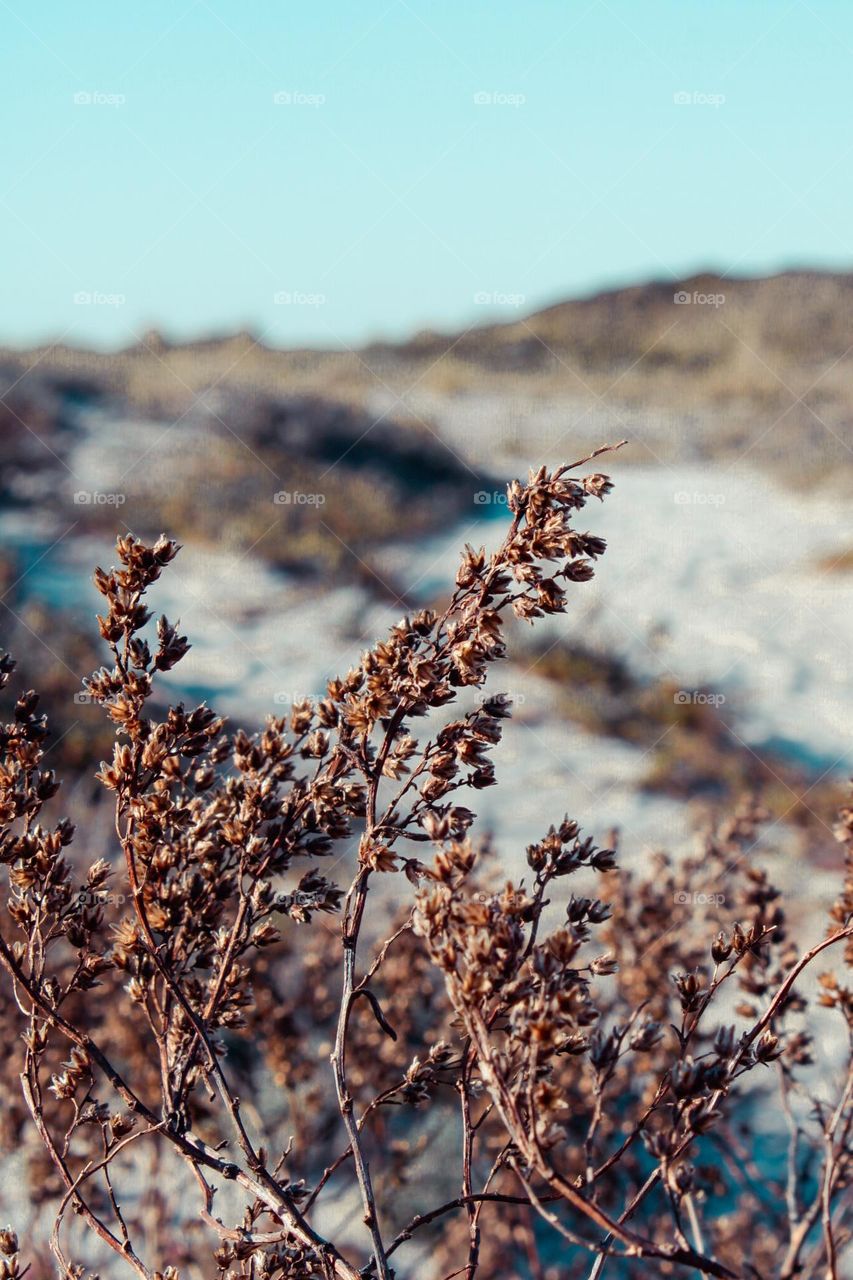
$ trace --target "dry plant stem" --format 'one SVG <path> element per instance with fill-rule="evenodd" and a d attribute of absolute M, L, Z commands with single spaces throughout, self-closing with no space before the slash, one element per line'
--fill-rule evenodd
<path fill-rule="evenodd" d="M 778 1069 L 780 1088 L 780 1097 L 789 1133 L 786 1186 L 786 1202 L 789 1230 L 793 1232 L 799 1220 L 801 1211 L 798 1190 L 798 1165 L 800 1130 L 792 1111 L 789 1095 L 789 1084 L 784 1065 L 780 1062 Z"/>
<path fill-rule="evenodd" d="M 683 1248 L 663 1248 L 627 1229 L 619 1222 L 613 1221 L 593 1202 L 586 1199 L 550 1166 L 535 1139 L 529 1136 L 512 1100 L 493 1066 L 491 1048 L 485 1026 L 475 1015 L 470 1021 L 484 1078 L 501 1112 L 508 1131 L 515 1135 L 520 1150 L 528 1166 L 536 1171 L 546 1184 L 573 1208 L 607 1231 L 609 1236 L 624 1245 L 629 1256 L 664 1258 L 692 1265 L 708 1274 L 730 1280 L 738 1280 L 730 1270 L 692 1250 Z M 544 1219 L 555 1227 L 554 1215 L 542 1209 L 540 1200 L 534 1196 L 528 1182 L 514 1165 L 517 1174 L 524 1184 L 533 1205 Z M 555 1228 L 573 1243 L 595 1251 L 603 1247 L 581 1239 L 570 1232 L 561 1223 Z"/>
<path fill-rule="evenodd" d="M 90 1162 L 81 1171 L 68 1189 L 59 1206 L 51 1236 L 51 1247 L 58 1258 L 61 1254 L 59 1247 L 59 1235 L 67 1206 L 72 1201 L 79 1205 L 78 1189 L 83 1183 L 102 1169 L 108 1174 L 109 1165 L 122 1149 L 141 1138 L 157 1132 L 158 1128 L 149 1127 L 137 1133 L 133 1133 L 105 1153 L 104 1159 L 96 1163 Z M 121 1228 L 123 1241 L 121 1251 L 122 1255 L 139 1264 L 146 1275 L 147 1271 L 133 1250 L 125 1221 L 108 1178 L 111 1205 Z"/>
<path fill-rule="evenodd" d="M 344 971 L 342 996 L 334 1050 L 331 1058 L 339 1107 L 350 1142 L 364 1207 L 364 1220 L 372 1240 L 374 1260 L 381 1280 L 388 1280 L 390 1276 L 378 1221 L 374 1194 L 367 1161 L 362 1146 L 358 1121 L 354 1115 L 353 1100 L 348 1087 L 346 1069 L 347 1035 L 355 988 L 355 968 L 357 943 L 365 906 L 370 869 L 362 865 L 351 887 L 345 908 L 343 925 Z"/>
<path fill-rule="evenodd" d="M 489 1191 L 490 1186 L 498 1170 L 506 1161 L 508 1145 L 496 1157 L 481 1192 L 455 1198 L 440 1205 L 428 1212 L 416 1215 L 394 1239 L 386 1251 L 389 1258 L 420 1229 L 457 1210 L 473 1207 L 477 1223 L 481 1209 L 490 1202 L 511 1205 L 528 1205 L 527 1197 Z M 375 1269 L 372 1262 L 362 1269 L 362 1275 L 367 1276 L 372 1275 Z M 545 1196 L 545 1201 L 560 1199 L 556 1196 Z"/>
<path fill-rule="evenodd" d="M 472 1165 L 475 1131 L 472 1126 L 470 1106 L 469 1083 L 470 1062 L 467 1054 L 459 1087 L 460 1103 L 462 1119 L 462 1193 L 461 1198 L 467 1201 L 467 1211 L 469 1222 L 469 1248 L 465 1271 L 465 1280 L 474 1280 L 478 1266 L 480 1239 L 478 1225 L 477 1211 L 471 1200 L 472 1188 Z"/>
<path fill-rule="evenodd" d="M 585 1177 L 587 1188 L 592 1188 L 601 1171 L 594 1168 L 593 1147 L 597 1130 L 602 1121 L 603 1113 L 604 1092 L 616 1069 L 618 1058 L 614 1057 L 612 1061 L 602 1074 L 596 1078 L 593 1111 L 584 1141 L 585 1165 Z M 620 1047 L 645 1008 L 645 1002 L 634 1011 L 623 1029 L 617 1037 L 617 1045 Z M 624 1143 L 620 1151 L 625 1149 Z"/>
<path fill-rule="evenodd" d="M 142 888 L 137 875 L 133 850 L 131 817 L 124 835 L 118 830 L 126 858 L 133 903 L 145 937 L 151 957 L 167 986 L 172 992 L 194 1029 L 199 1042 L 204 1046 L 217 1089 L 235 1128 L 239 1142 L 254 1180 L 264 1189 L 265 1194 L 259 1194 L 260 1199 L 276 1206 L 275 1211 L 281 1213 L 281 1204 L 288 1206 L 285 1215 L 298 1238 L 330 1256 L 330 1246 L 311 1230 L 289 1196 L 265 1168 L 248 1135 L 239 1112 L 239 1103 L 230 1090 L 219 1060 L 209 1040 L 201 1020 L 196 1014 L 178 983 L 164 965 L 145 910 Z M 338 1268 L 347 1266 L 341 1256 L 334 1256 L 334 1265 Z M 269 1200 L 270 1193 L 276 1198 L 273 1202 Z"/>
<path fill-rule="evenodd" d="M 336 1275 L 343 1280 L 358 1280 L 358 1271 L 345 1260 L 332 1245 L 310 1227 L 269 1175 L 256 1177 L 257 1171 L 248 1172 L 232 1161 L 223 1160 L 192 1134 L 178 1134 L 169 1129 L 163 1130 L 160 1121 L 125 1082 L 90 1036 L 76 1030 L 34 990 L 20 969 L 4 939 L 0 936 L 0 961 L 15 983 L 26 991 L 35 1005 L 40 1008 L 47 1023 L 56 1027 L 69 1041 L 85 1051 L 99 1067 L 130 1111 L 146 1121 L 152 1130 L 159 1130 L 192 1167 L 205 1166 L 227 1181 L 235 1181 L 249 1191 L 285 1221 L 295 1238 L 332 1261 Z M 50 1138 L 38 1116 L 34 1113 L 34 1120 L 46 1145 L 50 1149 Z M 116 1240 L 112 1247 L 125 1257 L 121 1243 Z"/>
<path fill-rule="evenodd" d="M 358 943 L 369 888 L 370 866 L 361 865 L 347 895 L 342 922 L 343 961 L 344 965 L 342 994 L 332 1064 L 339 1107 L 349 1139 L 364 1207 L 364 1221 L 370 1233 L 374 1258 L 380 1280 L 389 1280 L 390 1275 L 383 1243 L 369 1166 L 362 1146 L 360 1124 L 354 1114 L 353 1100 L 347 1083 L 347 1036 L 352 1008 L 356 996 L 365 990 L 369 976 L 357 986 L 355 974 Z M 364 840 L 373 840 L 377 822 L 376 813 L 378 789 L 394 738 L 406 712 L 406 707 L 401 703 L 395 711 L 386 730 L 369 782 Z M 385 946 L 371 972 L 375 971 L 387 952 Z M 362 747 L 366 755 L 366 741 Z"/>
<path fill-rule="evenodd" d="M 351 1144 L 326 1167 L 303 1205 L 303 1212 L 306 1216 L 329 1180 L 345 1162 L 353 1156 L 353 1149 Z M 359 1132 L 363 1130 L 369 1118 L 381 1107 L 399 1094 L 406 1081 L 404 1078 L 374 1097 L 364 1109 L 357 1121 Z M 364 991 L 364 979 L 353 994 L 357 996 Z M 411 926 L 407 925 L 405 929 L 398 931 L 398 936 Z"/>
<path fill-rule="evenodd" d="M 705 1250 L 705 1245 L 700 1222 L 692 1196 L 689 1193 L 684 1196 L 684 1203 L 687 1210 L 691 1231 L 693 1238 L 693 1246 L 698 1253 L 704 1254 Z"/>
<path fill-rule="evenodd" d="M 741 1048 L 749 1047 L 769 1025 L 789 996 L 794 985 L 801 974 L 815 958 L 825 950 L 840 941 L 853 937 L 853 923 L 829 935 L 802 955 L 786 976 L 774 995 L 763 1015 L 747 1034 L 741 1044 Z"/>
<path fill-rule="evenodd" d="M 510 1165 L 525 1191 L 528 1201 L 544 1221 L 548 1223 L 557 1233 L 574 1246 L 590 1250 L 596 1250 L 596 1243 L 587 1241 L 570 1231 L 554 1213 L 545 1207 L 545 1203 L 534 1190 L 528 1178 L 526 1178 L 519 1164 L 513 1160 L 509 1160 Z M 561 1191 L 555 1199 L 564 1199 Z"/>
<path fill-rule="evenodd" d="M 250 892 L 266 872 L 269 862 L 268 857 L 259 866 L 251 877 L 251 882 L 248 890 L 242 889 L 239 904 L 214 985 L 200 1019 L 201 1026 L 207 1024 L 217 1009 L 223 990 L 247 917 Z M 182 1105 L 188 1085 L 188 1076 L 203 1045 L 204 1038 L 199 1028 L 194 1027 L 194 1033 L 182 1067 L 181 1078 L 175 1093 L 177 1107 Z M 291 823 L 298 821 L 307 805 L 307 797 L 296 810 Z M 335 754 L 330 762 L 326 773 L 333 776 L 339 757 Z M 317 777 L 320 771 L 318 766 Z"/>
<path fill-rule="evenodd" d="M 645 1109 L 631 1131 L 616 1150 L 600 1165 L 594 1170 L 593 1183 L 599 1180 L 604 1173 L 617 1164 L 628 1149 L 642 1133 L 650 1116 L 656 1111 L 659 1104 L 666 1091 L 666 1086 L 662 1081 L 658 1086 L 653 1100 Z"/>
<path fill-rule="evenodd" d="M 150 1273 L 132 1249 L 126 1249 L 124 1245 L 97 1216 L 79 1192 L 76 1183 L 43 1120 L 43 1108 L 33 1067 L 31 1063 L 28 1072 L 21 1076 L 22 1091 L 38 1132 L 67 1189 L 67 1194 L 95 1234 L 116 1253 L 125 1258 L 134 1271 L 145 1280 L 151 1280 Z M 57 1260 L 64 1276 L 70 1277 L 72 1272 L 59 1244 L 58 1233 L 62 1213 L 56 1219 L 50 1240 L 50 1248 Z"/>
<path fill-rule="evenodd" d="M 754 1042 L 768 1025 L 788 998 L 795 983 L 806 967 L 822 952 L 839 941 L 853 937 L 853 924 L 830 935 L 805 953 L 791 969 L 773 997 L 764 1013 L 739 1043 L 738 1057 Z M 661 1177 L 660 1166 L 650 1175 L 619 1218 L 620 1226 L 631 1218 Z M 808 1233 L 807 1228 L 802 1231 L 795 1253 L 788 1252 L 781 1275 L 782 1280 L 793 1274 L 792 1268 Z M 674 1158 L 682 1156 L 693 1142 L 692 1134 L 684 1140 L 675 1153 Z M 598 1280 L 603 1263 L 601 1259 L 592 1267 L 588 1280 Z M 815 1202 L 813 1222 L 821 1213 L 821 1196 Z M 719 1090 L 712 1096 L 711 1105 L 715 1105 L 723 1096 L 725 1090 Z M 605 1237 L 604 1244 L 609 1242 Z"/>
<path fill-rule="evenodd" d="M 135 867 L 131 841 L 129 833 L 123 843 L 126 855 L 133 900 L 145 937 L 151 957 L 166 984 L 174 995 L 206 1049 L 211 1072 L 216 1082 L 217 1089 L 236 1130 L 239 1144 L 254 1175 L 272 1190 L 278 1192 L 286 1202 L 290 1200 L 266 1170 L 251 1142 L 239 1112 L 239 1103 L 230 1090 L 220 1063 L 201 1022 L 182 990 L 179 983 L 168 971 L 163 963 L 148 920 Z"/>
<path fill-rule="evenodd" d="M 832 1218 L 832 1193 L 834 1180 L 838 1171 L 838 1152 L 835 1145 L 835 1134 L 842 1119 L 846 1114 L 847 1122 L 842 1133 L 842 1154 L 849 1136 L 852 1118 L 849 1110 L 853 1093 L 853 1066 L 850 1067 L 844 1091 L 826 1131 L 825 1137 L 826 1153 L 821 1192 L 821 1220 L 826 1250 L 827 1266 L 827 1280 L 837 1280 L 837 1252 L 835 1235 Z"/>
<path fill-rule="evenodd" d="M 485 1191 L 467 1196 L 460 1196 L 448 1201 L 425 1213 L 415 1216 L 390 1244 L 387 1250 L 388 1258 L 404 1244 L 408 1242 L 416 1231 L 455 1211 L 468 1208 L 472 1205 L 476 1207 L 491 1203 L 524 1206 L 530 1204 L 527 1196 Z M 541 1198 L 544 1203 L 557 1201 L 562 1197 L 550 1194 Z M 371 1275 L 375 1269 L 372 1262 L 362 1269 L 362 1275 Z"/>

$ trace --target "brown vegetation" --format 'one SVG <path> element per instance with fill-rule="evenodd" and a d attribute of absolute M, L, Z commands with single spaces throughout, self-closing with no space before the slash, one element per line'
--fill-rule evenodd
<path fill-rule="evenodd" d="M 422 333 L 405 342 L 337 350 L 281 350 L 246 332 L 181 344 L 150 333 L 119 353 L 86 352 L 63 346 L 0 354 L 16 377 L 37 364 L 38 375 L 68 386 L 86 385 L 123 399 L 135 409 L 164 419 L 177 418 L 212 387 L 251 402 L 256 396 L 317 395 L 370 410 L 377 395 L 415 432 L 424 419 L 440 428 L 441 402 L 461 397 L 500 396 L 505 403 L 538 404 L 576 423 L 575 436 L 594 438 L 602 417 L 637 443 L 634 460 L 746 456 L 801 486 L 805 478 L 845 482 L 851 391 L 850 315 L 853 304 L 853 276 L 836 273 L 794 271 L 763 279 L 742 279 L 705 273 L 683 280 L 657 281 L 572 300 L 503 322 L 471 326 L 460 333 Z"/>
<path fill-rule="evenodd" d="M 52 815 L 58 783 L 45 758 L 48 729 L 32 692 L 22 694 L 2 735 L 0 858 L 8 917 L 0 929 L 7 1139 L 28 1157 L 30 1199 L 44 1209 L 25 1239 L 1 1232 L 2 1276 L 47 1275 L 42 1222 L 53 1217 L 48 1246 L 64 1280 L 100 1269 L 115 1276 L 317 1280 L 419 1277 L 584 1277 L 686 1274 L 840 1278 L 850 1234 L 853 994 L 842 978 L 825 973 L 816 1007 L 805 998 L 815 961 L 853 962 L 853 809 L 838 822 L 848 867 L 828 931 L 795 948 L 778 894 L 751 856 L 763 814 L 747 801 L 708 833 L 701 857 L 618 873 L 615 848 L 600 848 L 565 817 L 528 849 L 525 881 L 503 884 L 463 802 L 497 780 L 488 754 L 510 709 L 500 695 L 481 695 L 472 711 L 453 717 L 457 694 L 482 690 L 492 665 L 504 656 L 505 621 L 562 612 L 568 592 L 590 577 L 604 542 L 573 525 L 578 511 L 611 488 L 606 476 L 542 470 L 509 488 L 510 529 L 494 556 L 466 548 L 449 604 L 405 618 L 317 703 L 301 703 L 254 734 L 227 729 L 206 705 L 152 715 L 151 687 L 186 654 L 188 643 L 164 617 L 149 640 L 146 596 L 179 551 L 174 541 L 118 540 L 119 567 L 95 574 L 106 607 L 98 623 L 110 657 L 87 686 L 116 729 L 115 749 L 98 776 L 115 800 L 115 848 L 74 853 L 71 824 Z M 773 1169 L 764 1156 L 772 1086 L 791 1122 L 787 1164 Z M 360 1205 L 354 1223 L 341 1225 L 341 1187 Z M 837 1026 L 814 1065 L 810 1037 Z M 346 890 L 332 877 L 349 866 Z"/>

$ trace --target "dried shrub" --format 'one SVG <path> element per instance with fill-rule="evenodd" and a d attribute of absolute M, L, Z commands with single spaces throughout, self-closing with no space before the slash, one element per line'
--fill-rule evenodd
<path fill-rule="evenodd" d="M 494 555 L 466 548 L 448 606 L 403 619 L 316 703 L 305 701 L 254 734 L 230 731 L 210 707 L 172 706 L 157 720 L 151 689 L 187 653 L 188 641 L 163 617 L 151 631 L 147 595 L 179 551 L 175 542 L 118 539 L 118 568 L 95 573 L 106 606 L 98 624 L 110 658 L 86 685 L 115 728 L 114 752 L 97 775 L 115 802 L 115 845 L 75 859 L 71 824 L 52 815 L 59 783 L 45 760 L 49 732 L 34 692 L 23 693 L 2 733 L 0 860 L 6 869 L 0 1010 L 6 1037 L 4 1139 L 26 1154 L 34 1221 L 22 1248 L 11 1230 L 0 1233 L 0 1276 L 48 1273 L 42 1222 L 52 1216 L 49 1249 L 62 1277 L 130 1269 L 142 1277 L 344 1278 L 434 1276 L 597 1277 L 624 1273 L 840 1277 L 850 1230 L 853 993 L 840 976 L 823 973 L 817 1002 L 809 1005 L 800 978 L 833 944 L 848 968 L 853 960 L 853 809 L 839 817 L 847 870 L 828 933 L 800 953 L 789 940 L 780 896 L 750 856 L 764 815 L 748 800 L 707 834 L 699 855 L 619 873 L 615 847 L 599 847 L 566 817 L 528 849 L 526 878 L 501 884 L 489 844 L 472 837 L 473 812 L 461 801 L 497 781 L 490 753 L 512 708 L 499 694 L 482 693 L 491 666 L 503 656 L 506 621 L 562 612 L 571 586 L 588 580 L 605 543 L 575 527 L 576 513 L 611 489 L 604 474 L 570 475 L 583 461 L 509 486 L 510 529 Z M 780 1099 L 791 1133 L 780 1171 L 766 1161 L 767 1119 Z M 812 1037 L 830 1025 L 843 1033 L 815 1054 Z M 345 889 L 333 874 L 349 867 Z"/>

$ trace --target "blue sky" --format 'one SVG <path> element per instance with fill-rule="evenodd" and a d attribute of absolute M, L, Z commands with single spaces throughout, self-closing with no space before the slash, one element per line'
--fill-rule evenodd
<path fill-rule="evenodd" d="M 846 0 L 463 0 L 150 0 L 134 5 L 107 0 L 0 0 L 3 82 L 0 188 L 4 295 L 0 340 L 21 345 L 48 338 L 109 347 L 124 344 L 153 325 L 178 338 L 248 326 L 274 344 L 346 345 L 432 327 L 450 330 L 608 286 L 710 268 L 734 274 L 764 273 L 799 264 L 847 269 L 853 264 L 852 5 Z"/>

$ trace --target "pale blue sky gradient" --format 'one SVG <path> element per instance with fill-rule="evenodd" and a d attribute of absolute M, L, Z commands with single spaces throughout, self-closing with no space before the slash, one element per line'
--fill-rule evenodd
<path fill-rule="evenodd" d="M 405 335 L 423 327 L 458 328 L 602 287 L 707 268 L 735 274 L 764 273 L 799 264 L 847 269 L 853 264 L 853 77 L 853 4 L 843 0 L 577 0 L 150 0 L 133 4 L 104 0 L 0 0 L 3 82 L 0 206 L 3 264 L 2 341 L 20 345 L 62 336 L 72 344 L 122 345 L 153 325 L 178 338 L 248 326 L 274 344 L 336 345 Z"/>

